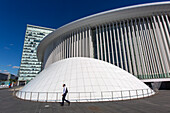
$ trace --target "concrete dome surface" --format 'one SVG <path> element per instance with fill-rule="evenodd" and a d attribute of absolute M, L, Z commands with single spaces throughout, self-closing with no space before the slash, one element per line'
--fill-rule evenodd
<path fill-rule="evenodd" d="M 153 95 L 154 93 L 150 88 L 138 79 L 131 74 L 118 67 L 106 62 L 99 60 L 90 58 L 78 57 L 73 57 L 75 58 L 70 58 L 58 61 L 50 65 L 46 68 L 38 75 L 18 92 L 16 93 L 17 97 L 23 99 L 27 100 L 40 101 L 61 101 L 62 89 L 62 84 L 66 84 L 67 87 L 69 92 L 67 98 L 71 101 L 95 101 L 122 100 L 138 98 L 141 98 Z"/>

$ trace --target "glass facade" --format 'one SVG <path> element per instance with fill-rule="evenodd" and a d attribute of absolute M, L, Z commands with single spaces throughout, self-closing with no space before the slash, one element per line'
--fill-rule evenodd
<path fill-rule="evenodd" d="M 21 63 L 19 73 L 19 81 L 29 81 L 33 79 L 41 70 L 41 62 L 38 62 L 37 55 L 36 56 L 37 48 L 37 47 L 42 39 L 46 36 L 53 31 L 55 30 L 53 29 L 52 29 L 36 26 L 31 25 L 27 25 L 27 27 L 25 35 L 25 39 L 23 49 Z"/>

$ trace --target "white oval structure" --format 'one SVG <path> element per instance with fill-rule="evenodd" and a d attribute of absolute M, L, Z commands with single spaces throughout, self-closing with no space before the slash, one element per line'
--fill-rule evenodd
<path fill-rule="evenodd" d="M 80 57 L 73 57 L 75 58 L 70 58 L 62 60 L 61 60 L 50 65 L 45 69 L 33 80 L 28 83 L 22 90 L 17 93 L 17 97 L 21 98 L 21 99 L 37 101 L 46 101 L 50 102 L 61 101 L 62 89 L 62 85 L 65 83 L 69 91 L 68 96 L 67 96 L 70 101 L 78 101 L 82 102 L 89 101 L 98 101 L 119 100 L 132 99 L 137 98 L 141 98 L 149 96 L 154 94 L 154 92 L 146 85 L 138 79 L 131 74 L 118 67 L 106 62 L 99 60 L 90 58 Z"/>

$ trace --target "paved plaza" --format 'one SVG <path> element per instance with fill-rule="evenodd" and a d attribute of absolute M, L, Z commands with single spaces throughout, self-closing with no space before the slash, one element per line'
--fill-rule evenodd
<path fill-rule="evenodd" d="M 141 99 L 135 100 L 120 101 L 114 102 L 115 101 L 106 102 L 102 102 L 82 103 L 71 103 L 70 107 L 69 105 L 68 107 L 66 102 L 64 107 L 63 107 L 58 103 L 43 103 L 27 101 L 22 100 L 18 99 L 12 95 L 13 92 L 8 89 L 1 89 L 0 92 L 0 113 L 170 113 L 170 90 L 162 90 L 157 94 L 148 98 Z"/>

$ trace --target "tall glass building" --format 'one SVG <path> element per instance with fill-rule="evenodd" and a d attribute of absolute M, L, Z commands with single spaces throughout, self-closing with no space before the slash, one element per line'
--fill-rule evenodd
<path fill-rule="evenodd" d="M 19 79 L 18 79 L 20 84 L 25 84 L 26 81 L 29 81 L 33 79 L 41 70 L 41 62 L 38 61 L 36 53 L 37 51 L 37 47 L 42 39 L 46 36 L 53 31 L 55 30 L 53 29 L 42 27 L 30 25 L 27 25 L 27 27 L 25 35 L 25 39 L 23 49 L 21 63 L 19 73 Z"/>

